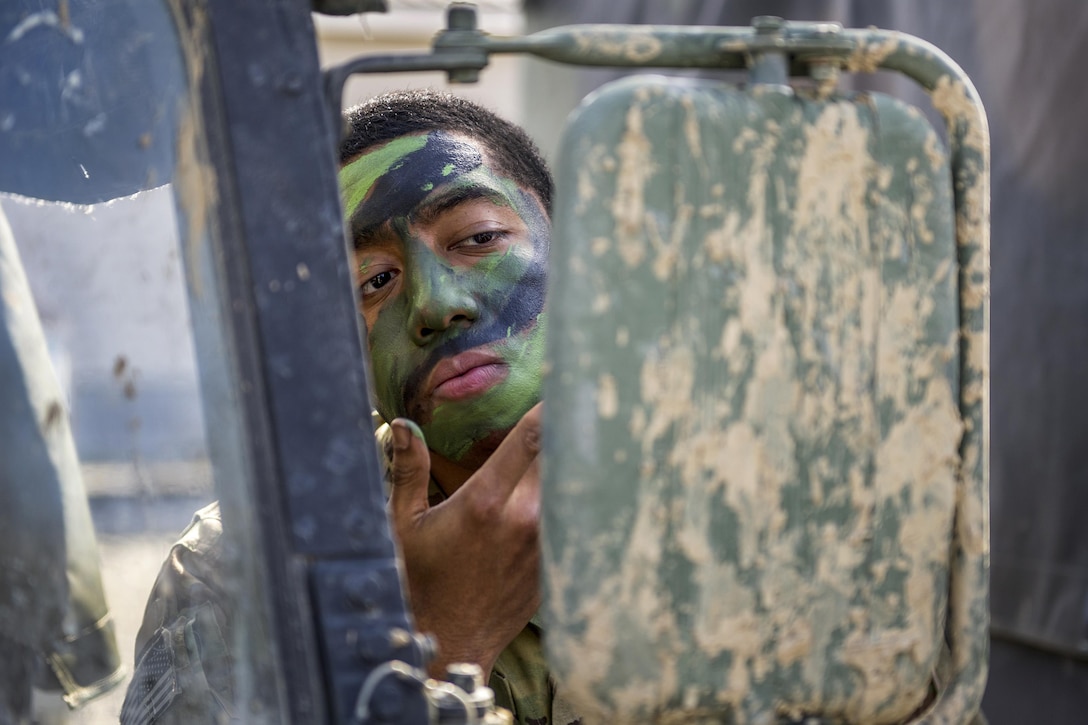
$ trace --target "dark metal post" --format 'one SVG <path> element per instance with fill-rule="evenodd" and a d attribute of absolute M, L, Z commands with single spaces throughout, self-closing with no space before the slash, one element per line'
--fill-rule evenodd
<path fill-rule="evenodd" d="M 411 628 L 397 572 L 373 436 L 363 350 L 338 199 L 334 128 L 325 110 L 309 3 L 301 0 L 238 3 L 231 0 L 171 0 L 186 57 L 191 95 L 179 122 L 176 190 L 212 460 L 238 580 L 235 631 L 230 636 L 235 660 L 235 709 L 248 722 L 353 723 L 356 699 L 369 673 L 386 660 L 397 659 L 419 667 L 424 656 Z M 407 687 L 390 722 L 425 722 L 427 708 L 419 687 Z"/>

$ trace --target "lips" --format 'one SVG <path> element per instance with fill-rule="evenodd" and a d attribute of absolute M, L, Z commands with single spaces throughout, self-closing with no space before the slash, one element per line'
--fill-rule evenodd
<path fill-rule="evenodd" d="M 500 356 L 487 350 L 473 349 L 449 358 L 442 359 L 434 368 L 424 389 L 430 391 L 430 397 L 435 400 L 452 401 L 468 399 L 482 394 L 504 380 L 509 373 L 508 365 Z"/>

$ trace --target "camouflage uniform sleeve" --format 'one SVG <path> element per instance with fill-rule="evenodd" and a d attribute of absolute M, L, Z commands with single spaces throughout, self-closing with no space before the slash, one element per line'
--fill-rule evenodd
<path fill-rule="evenodd" d="M 214 503 L 195 514 L 192 522 L 172 549 L 159 574 L 148 600 L 143 621 L 136 640 L 136 668 L 125 698 L 120 718 L 122 725 L 225 722 L 230 719 L 232 696 L 231 664 L 224 633 L 229 631 L 230 618 L 223 589 L 221 522 L 218 504 Z"/>
<path fill-rule="evenodd" d="M 542 630 L 538 620 L 536 616 L 500 654 L 495 664 L 488 684 L 494 692 L 497 705 L 510 711 L 518 725 L 580 725 L 581 720 L 551 676 L 542 646 Z"/>

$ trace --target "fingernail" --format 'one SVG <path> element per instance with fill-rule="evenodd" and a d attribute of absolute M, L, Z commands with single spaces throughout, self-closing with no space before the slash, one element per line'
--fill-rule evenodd
<path fill-rule="evenodd" d="M 417 424 L 410 420 L 406 419 L 397 419 L 391 425 L 393 437 L 394 449 L 402 451 L 409 448 L 412 436 L 414 436 L 422 441 L 425 441 L 422 431 Z"/>
<path fill-rule="evenodd" d="M 411 433 L 403 421 L 394 421 L 391 425 L 391 429 L 392 433 L 394 450 L 401 451 L 407 450 L 410 444 Z"/>

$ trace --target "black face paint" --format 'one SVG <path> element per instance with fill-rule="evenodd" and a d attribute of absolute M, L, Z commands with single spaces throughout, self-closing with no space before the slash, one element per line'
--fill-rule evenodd
<path fill-rule="evenodd" d="M 406 217 L 437 187 L 481 166 L 484 158 L 476 148 L 442 132 L 434 132 L 429 135 L 424 146 L 406 155 L 376 180 L 367 196 L 366 202 L 359 205 L 349 224 L 355 237 L 361 232 L 376 227 L 387 221 Z"/>

